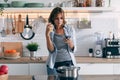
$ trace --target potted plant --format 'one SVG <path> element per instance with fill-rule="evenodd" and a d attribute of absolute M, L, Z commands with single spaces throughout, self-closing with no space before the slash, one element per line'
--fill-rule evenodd
<path fill-rule="evenodd" d="M 32 43 L 28 43 L 26 47 L 30 52 L 30 57 L 34 57 L 35 54 L 38 49 L 39 46 L 38 43 L 34 42 L 30 42 Z"/>
<path fill-rule="evenodd" d="M 30 42 L 32 43 L 28 43 L 26 47 L 29 51 L 37 51 L 39 46 L 38 43 L 34 42 Z"/>

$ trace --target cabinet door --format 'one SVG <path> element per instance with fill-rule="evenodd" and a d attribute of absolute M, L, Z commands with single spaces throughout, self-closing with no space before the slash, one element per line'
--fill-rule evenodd
<path fill-rule="evenodd" d="M 86 63 L 84 64 L 80 64 L 76 65 L 79 66 L 81 68 L 79 72 L 79 74 L 84 75 L 102 75 L 109 74 L 113 74 L 113 64 L 109 64 L 99 63 L 101 64 L 97 63 L 93 63 L 95 64 L 90 63 Z"/>
<path fill-rule="evenodd" d="M 118 63 L 114 63 L 113 66 L 113 74 L 120 74 L 120 64 Z"/>
<path fill-rule="evenodd" d="M 9 69 L 8 72 L 9 75 L 28 75 L 29 74 L 28 71 L 28 64 L 4 64 L 7 65 Z M 0 64 L 0 65 L 4 65 L 2 64 Z"/>
<path fill-rule="evenodd" d="M 37 63 L 39 64 L 35 63 L 31 63 L 29 64 L 30 68 L 30 75 L 46 75 L 47 74 L 46 65 L 45 63 Z"/>

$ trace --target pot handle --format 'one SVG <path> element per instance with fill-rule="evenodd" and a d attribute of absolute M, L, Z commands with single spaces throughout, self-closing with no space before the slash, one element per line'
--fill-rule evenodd
<path fill-rule="evenodd" d="M 80 70 L 80 67 L 78 67 L 78 70 Z"/>
<path fill-rule="evenodd" d="M 65 72 L 62 70 L 57 70 L 59 69 L 55 70 L 59 73 L 61 73 L 61 74 Z"/>
<path fill-rule="evenodd" d="M 80 70 L 80 67 L 78 67 L 78 70 Z"/>

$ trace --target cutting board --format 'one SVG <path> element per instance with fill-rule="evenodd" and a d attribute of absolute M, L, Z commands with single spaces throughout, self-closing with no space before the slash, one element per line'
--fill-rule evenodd
<path fill-rule="evenodd" d="M 20 13 L 18 16 L 18 21 L 16 21 L 16 32 L 18 33 L 22 33 L 24 29 L 25 22 L 23 21 L 22 20 Z"/>
<path fill-rule="evenodd" d="M 1 44 L 4 48 L 4 51 L 10 49 L 14 49 L 18 52 L 20 52 L 20 56 L 22 56 L 23 50 L 22 42 L 1 42 Z"/>

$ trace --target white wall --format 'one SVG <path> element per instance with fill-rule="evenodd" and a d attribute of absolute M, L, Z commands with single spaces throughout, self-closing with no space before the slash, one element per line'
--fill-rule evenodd
<path fill-rule="evenodd" d="M 88 56 L 88 49 L 91 48 L 95 49 L 95 44 L 96 38 L 94 34 L 95 32 L 99 32 L 102 33 L 103 37 L 104 38 L 105 38 L 109 37 L 109 33 L 110 31 L 116 34 L 115 35 L 115 36 L 120 38 L 120 34 L 118 36 L 118 33 L 120 33 L 120 10 L 119 7 L 120 9 L 119 3 L 120 5 L 120 0 L 111 0 L 111 7 L 115 8 L 114 9 L 112 12 L 102 13 L 98 14 L 100 13 L 97 14 L 93 13 L 91 14 L 91 18 L 92 24 L 91 22 L 92 28 L 92 29 L 83 30 L 79 31 L 79 35 L 77 35 L 78 39 L 77 40 L 77 45 L 78 49 L 76 53 L 76 55 L 81 56 Z"/>
<path fill-rule="evenodd" d="M 115 33 L 115 34 L 117 38 L 117 34 L 120 30 L 120 20 L 118 19 L 120 19 L 119 15 L 120 17 L 119 8 L 120 0 L 111 0 L 112 2 L 111 1 L 111 6 L 115 8 L 116 10 L 117 11 L 98 13 L 92 13 L 90 14 L 91 26 L 92 28 L 90 29 L 76 30 L 77 46 L 77 50 L 75 54 L 75 55 L 80 56 L 88 56 L 88 49 L 91 48 L 95 48 L 95 44 L 96 38 L 94 34 L 96 32 L 100 32 L 102 33 L 104 38 L 109 36 L 108 35 L 109 31 L 113 31 L 111 32 Z M 24 50 L 23 52 L 28 54 L 29 53 L 25 47 L 25 46 L 28 42 L 35 41 L 39 43 L 41 49 L 38 50 L 38 54 L 37 55 L 41 56 L 48 55 L 48 53 L 46 47 L 45 37 L 44 33 L 45 31 L 45 27 L 40 27 L 36 30 L 38 30 L 36 33 L 35 37 L 33 39 L 28 41 L 29 40 L 24 40 L 21 38 L 20 38 L 18 34 L 14 35 L 10 35 L 6 37 L 4 37 L 4 38 L 0 36 L 0 41 L 19 41 L 23 42 Z M 42 1 L 44 0 L 35 0 L 34 1 L 44 2 Z M 52 0 L 48 2 L 49 4 L 49 2 L 53 2 L 55 1 L 56 3 L 56 0 Z M 3 2 L 3 0 L 0 0 L 0 2 Z M 31 0 L 28 1 L 30 1 L 33 2 L 33 0 Z M 46 5 L 47 3 L 47 1 L 45 1 Z M 11 2 L 11 0 L 7 1 L 10 2 Z M 69 24 L 71 23 L 69 22 L 68 22 Z M 26 0 L 27 2 L 28 0 Z"/>

